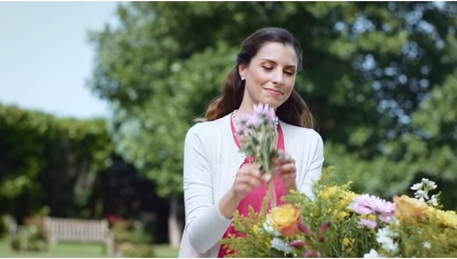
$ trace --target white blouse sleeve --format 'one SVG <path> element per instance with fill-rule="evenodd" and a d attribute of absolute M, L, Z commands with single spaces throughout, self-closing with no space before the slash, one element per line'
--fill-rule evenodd
<path fill-rule="evenodd" d="M 310 144 L 308 149 L 305 153 L 306 155 L 303 159 L 302 172 L 300 173 L 304 176 L 300 179 L 302 179 L 298 185 L 297 184 L 299 192 L 303 193 L 312 199 L 315 199 L 312 191 L 313 182 L 321 178 L 324 159 L 324 152 L 323 141 L 320 135 L 316 132 L 312 131 L 314 136 L 313 137 L 314 143 Z"/>
<path fill-rule="evenodd" d="M 202 135 L 199 131 L 200 125 L 196 124 L 190 129 L 186 135 L 184 147 L 184 197 L 186 224 L 185 228 L 188 233 L 191 246 L 199 253 L 205 253 L 219 242 L 228 227 L 230 223 L 230 219 L 225 218 L 221 213 L 218 204 L 213 204 L 214 187 L 212 181 L 214 172 L 212 172 L 209 157 L 209 153 L 208 149 Z M 204 139 L 208 139 L 207 135 Z"/>

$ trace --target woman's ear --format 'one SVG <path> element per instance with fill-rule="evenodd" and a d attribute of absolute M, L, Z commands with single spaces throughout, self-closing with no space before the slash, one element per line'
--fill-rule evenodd
<path fill-rule="evenodd" d="M 245 73 L 246 75 L 247 66 L 245 65 L 240 64 L 238 68 L 238 72 L 240 77 L 241 77 L 241 80 L 245 80 L 246 76 Z"/>

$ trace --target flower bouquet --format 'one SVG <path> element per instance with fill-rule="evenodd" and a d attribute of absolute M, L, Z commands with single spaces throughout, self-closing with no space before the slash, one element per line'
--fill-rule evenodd
<path fill-rule="evenodd" d="M 391 202 L 372 195 L 355 193 L 350 190 L 350 182 L 344 185 L 340 185 L 329 182 L 328 177 L 331 168 L 325 168 L 321 180 L 315 183 L 313 187 L 314 198 L 310 199 L 303 194 L 294 192 L 285 196 L 286 204 L 275 207 L 267 212 L 255 213 L 252 209 L 246 217 L 235 213 L 233 220 L 234 227 L 244 235 L 240 237 L 231 236 L 222 240 L 221 244 L 228 246 L 229 250 L 235 252 L 229 257 L 242 257 L 246 258 L 261 257 L 421 257 L 457 257 L 457 215 L 455 211 L 444 211 L 439 201 L 440 193 L 429 196 L 429 192 L 436 189 L 436 184 L 425 178 L 410 188 L 415 191 L 413 198 L 406 195 L 393 197 Z"/>
<path fill-rule="evenodd" d="M 254 111 L 251 113 L 240 117 L 235 130 L 240 142 L 240 152 L 244 153 L 247 157 L 252 157 L 254 161 L 260 165 L 262 173 L 274 174 L 274 168 L 271 161 L 278 154 L 276 149 L 277 135 L 277 129 L 278 119 L 273 108 L 267 105 L 261 104 L 254 106 Z"/>
<path fill-rule="evenodd" d="M 439 201 L 439 194 L 429 197 L 428 192 L 436 188 L 435 182 L 423 178 L 421 183 L 416 184 L 411 188 L 415 191 L 415 197 L 410 197 L 405 195 L 393 197 L 393 203 L 371 195 L 353 193 L 350 189 L 350 183 L 343 185 L 325 183 L 330 168 L 325 168 L 322 179 L 314 184 L 313 191 L 315 196 L 313 200 L 302 194 L 295 192 L 286 196 L 286 204 L 273 208 L 264 215 L 257 215 L 252 210 L 246 218 L 236 213 L 233 218 L 235 229 L 243 233 L 245 237 L 230 237 L 222 240 L 222 244 L 228 245 L 229 249 L 235 251 L 230 257 L 398 257 L 457 257 L 457 216 L 455 212 L 442 210 Z"/>
<path fill-rule="evenodd" d="M 331 182 L 328 176 L 332 168 L 323 169 L 322 178 L 313 185 L 313 199 L 299 192 L 292 192 L 284 197 L 286 204 L 271 207 L 270 211 L 265 210 L 269 195 L 265 197 L 261 212 L 255 212 L 251 207 L 248 214 L 244 216 L 236 212 L 232 220 L 236 231 L 241 232 L 241 236 L 230 236 L 221 240 L 221 245 L 228 246 L 229 256 L 249 258 L 258 257 L 430 257 L 457 257 L 457 212 L 443 210 L 439 200 L 440 193 L 430 196 L 429 193 L 437 188 L 436 184 L 428 179 L 424 179 L 410 188 L 415 191 L 413 198 L 406 195 L 394 196 L 391 202 L 372 195 L 355 193 L 350 190 L 351 182 L 341 185 Z M 277 119 L 272 108 L 265 105 L 259 105 L 254 108 L 254 113 L 241 119 L 236 132 L 240 139 L 241 151 L 255 160 L 266 173 L 273 174 L 272 158 L 278 155 L 275 148 Z"/>
<path fill-rule="evenodd" d="M 240 143 L 240 152 L 245 154 L 250 160 L 252 162 L 259 164 L 261 173 L 266 174 L 269 179 L 268 188 L 267 196 L 271 207 L 276 207 L 277 202 L 275 197 L 275 192 L 272 180 L 275 168 L 272 162 L 273 158 L 277 157 L 279 153 L 276 148 L 277 140 L 278 136 L 277 132 L 278 120 L 274 110 L 270 105 L 260 104 L 254 106 L 253 112 L 249 114 L 240 117 L 238 123 L 237 121 L 236 133 Z M 262 210 L 266 210 L 266 204 L 263 205 Z"/>

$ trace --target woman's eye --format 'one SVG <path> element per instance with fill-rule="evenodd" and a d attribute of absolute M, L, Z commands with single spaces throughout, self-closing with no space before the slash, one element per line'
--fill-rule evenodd
<path fill-rule="evenodd" d="M 267 70 L 272 70 L 272 67 L 263 66 L 264 69 Z"/>
<path fill-rule="evenodd" d="M 289 71 L 285 71 L 286 74 L 291 76 L 294 75 L 294 72 Z"/>

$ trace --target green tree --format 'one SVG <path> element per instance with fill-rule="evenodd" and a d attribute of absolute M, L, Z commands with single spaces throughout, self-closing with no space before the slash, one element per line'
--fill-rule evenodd
<path fill-rule="evenodd" d="M 21 220 L 25 217 L 37 213 L 50 214 L 54 216 L 91 217 L 104 215 L 91 215 L 86 205 L 92 191 L 91 187 L 98 172 L 105 170 L 110 164 L 110 159 L 113 149 L 104 120 L 100 119 L 86 120 L 62 119 L 40 112 L 23 110 L 13 106 L 0 105 L 0 166 L 0 197 L 1 201 L 0 214 L 11 213 L 17 218 Z"/>

